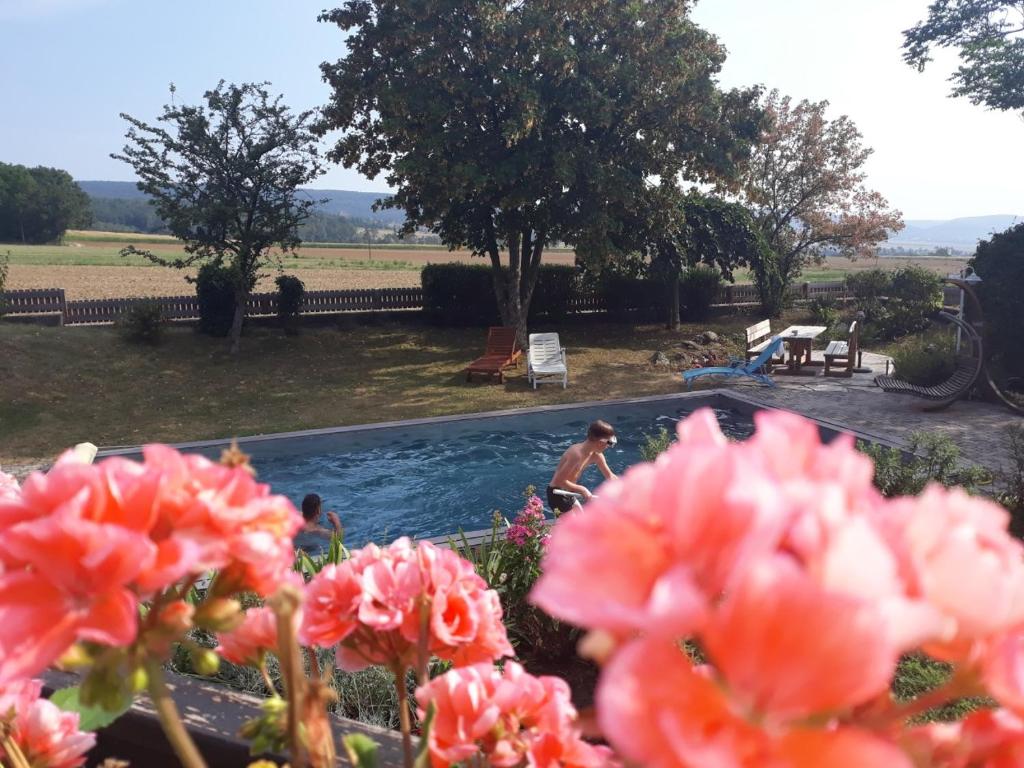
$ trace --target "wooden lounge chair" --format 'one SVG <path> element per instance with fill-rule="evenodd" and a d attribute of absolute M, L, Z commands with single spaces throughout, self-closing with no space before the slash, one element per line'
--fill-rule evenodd
<path fill-rule="evenodd" d="M 491 378 L 497 376 L 499 383 L 503 382 L 504 370 L 517 365 L 522 355 L 522 351 L 518 346 L 516 339 L 516 329 L 507 327 L 491 327 L 489 330 L 487 344 L 484 355 L 478 358 L 468 365 L 465 370 L 467 382 L 472 379 L 473 374 L 485 375 Z"/>
<path fill-rule="evenodd" d="M 875 378 L 874 383 L 886 392 L 908 394 L 930 401 L 925 410 L 939 410 L 966 396 L 973 388 L 983 368 L 983 352 L 981 336 L 972 325 L 957 317 L 945 312 L 940 312 L 937 317 L 960 328 L 963 334 L 964 343 L 968 347 L 969 353 L 957 355 L 954 373 L 946 380 L 936 385 L 928 386 L 915 385 L 900 378 L 898 369 L 895 375 L 882 375 Z"/>
<path fill-rule="evenodd" d="M 758 357 L 772 340 L 770 320 L 766 319 L 745 329 L 746 341 L 746 348 L 745 355 L 747 361 Z M 785 362 L 785 355 L 784 348 L 781 344 L 778 349 L 778 356 L 777 361 L 781 364 Z"/>
<path fill-rule="evenodd" d="M 735 361 L 731 367 L 709 367 L 690 370 L 682 372 L 682 377 L 687 386 L 691 387 L 694 379 L 708 375 L 719 375 L 729 377 L 744 377 L 751 378 L 763 384 L 774 387 L 775 383 L 765 370 L 770 370 L 771 357 L 782 349 L 784 342 L 779 336 L 770 339 L 757 358 L 751 362 Z"/>
<path fill-rule="evenodd" d="M 561 348 L 558 333 L 538 333 L 529 335 L 529 346 L 527 354 L 528 378 L 535 390 L 540 382 L 554 382 L 562 384 L 564 390 L 567 386 L 567 370 L 565 349 Z"/>
<path fill-rule="evenodd" d="M 857 321 L 853 321 L 849 328 L 848 341 L 833 341 L 829 343 L 824 352 L 824 376 L 852 377 L 859 346 L 859 329 Z M 845 366 L 837 370 L 832 370 L 837 362 L 845 363 Z"/>

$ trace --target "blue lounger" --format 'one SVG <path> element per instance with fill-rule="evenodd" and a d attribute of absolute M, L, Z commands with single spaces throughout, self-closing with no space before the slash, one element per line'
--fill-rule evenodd
<path fill-rule="evenodd" d="M 711 375 L 720 375 L 730 377 L 746 377 L 754 379 L 761 383 L 774 387 L 775 383 L 767 373 L 761 372 L 774 354 L 782 347 L 784 340 L 777 336 L 772 338 L 757 358 L 749 362 L 737 361 L 730 367 L 709 367 L 690 370 L 682 372 L 682 377 L 688 388 L 692 386 L 693 380 L 702 376 Z"/>

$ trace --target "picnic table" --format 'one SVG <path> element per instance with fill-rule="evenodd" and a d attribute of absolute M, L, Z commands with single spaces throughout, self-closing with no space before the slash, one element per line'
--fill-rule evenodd
<path fill-rule="evenodd" d="M 786 343 L 788 350 L 788 356 L 787 363 L 788 373 L 796 375 L 815 375 L 815 371 L 803 371 L 804 366 L 822 365 L 822 362 L 812 361 L 812 341 L 827 330 L 825 326 L 812 326 L 794 325 L 786 328 L 779 335 Z"/>

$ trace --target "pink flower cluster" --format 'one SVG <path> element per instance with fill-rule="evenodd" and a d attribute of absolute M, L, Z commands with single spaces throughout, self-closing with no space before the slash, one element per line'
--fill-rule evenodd
<path fill-rule="evenodd" d="M 269 607 L 261 606 L 248 609 L 240 626 L 229 632 L 217 633 L 219 644 L 214 650 L 226 660 L 234 664 L 258 666 L 263 656 L 268 652 L 276 652 L 278 643 L 276 616 Z"/>
<path fill-rule="evenodd" d="M 518 547 L 523 547 L 531 539 L 540 538 L 542 543 L 547 538 L 546 529 L 544 523 L 545 517 L 542 499 L 533 494 L 527 501 L 523 509 L 517 516 L 506 533 L 506 538 Z"/>
<path fill-rule="evenodd" d="M 503 672 L 488 664 L 478 664 L 452 670 L 418 689 L 416 695 L 421 720 L 426 717 L 426 710 L 433 704 L 434 716 L 429 734 L 429 747 L 432 765 L 439 768 L 460 763 L 479 764 L 474 758 L 483 757 L 486 765 L 507 768 L 515 766 L 562 766 L 595 767 L 609 764 L 610 752 L 605 748 L 592 746 L 582 740 L 566 682 L 554 677 L 533 677 L 515 662 L 506 662 Z"/>
<path fill-rule="evenodd" d="M 32 768 L 77 768 L 85 763 L 85 755 L 95 745 L 95 735 L 79 731 L 79 715 L 61 710 L 51 702 L 40 697 L 42 685 L 40 681 L 32 680 L 0 685 L 0 722 L 10 727 L 10 736 Z M 0 761 L 5 765 L 14 764 L 0 744 Z"/>
<path fill-rule="evenodd" d="M 337 661 L 340 668 L 353 671 L 375 663 L 402 670 L 418 665 L 421 633 L 425 632 L 425 651 L 461 665 L 494 660 L 513 653 L 501 620 L 502 612 L 498 595 L 476 574 L 471 564 L 452 552 L 422 541 L 416 546 L 403 537 L 384 549 L 372 544 L 353 552 L 348 560 L 327 567 L 307 584 L 300 637 L 302 643 L 329 649 L 338 644 Z"/>
<path fill-rule="evenodd" d="M 596 632 L 588 646 L 601 649 L 604 666 L 597 694 L 598 719 L 605 736 L 625 759 L 648 766 L 911 766 L 903 729 L 907 714 L 890 701 L 889 688 L 900 655 L 915 648 L 958 665 L 949 697 L 990 693 L 1018 716 L 1024 715 L 1024 547 L 1007 533 L 1008 513 L 997 505 L 935 486 L 916 498 L 885 500 L 872 486 L 873 465 L 844 437 L 824 446 L 812 421 L 781 412 L 756 414 L 757 433 L 745 443 L 730 443 L 720 432 L 711 410 L 700 411 L 679 425 L 679 441 L 655 462 L 635 467 L 588 506 L 586 514 L 565 516 L 557 523 L 532 600 L 550 614 Z M 1020 729 L 1003 727 L 1014 715 L 1000 713 L 998 742 L 1021 749 Z M 710 664 L 696 668 L 679 646 L 683 638 L 695 638 Z M 995 727 L 983 722 L 974 741 L 991 743 Z M 939 762 L 943 766 L 997 766 L 1002 762 Z M 976 720 L 960 726 L 970 735 Z"/>
<path fill-rule="evenodd" d="M 196 577 L 211 569 L 219 569 L 218 591 L 222 594 L 246 590 L 268 595 L 290 570 L 293 558 L 291 540 L 303 519 L 285 497 L 271 495 L 268 486 L 257 483 L 244 468 L 231 468 L 163 446 L 147 446 L 141 463 L 115 457 L 96 465 L 85 463 L 68 451 L 47 474 L 33 473 L 17 493 L 0 496 L 0 682 L 29 677 L 51 664 L 75 641 L 84 640 L 110 646 L 125 646 L 136 640 L 139 602 L 187 577 Z"/>

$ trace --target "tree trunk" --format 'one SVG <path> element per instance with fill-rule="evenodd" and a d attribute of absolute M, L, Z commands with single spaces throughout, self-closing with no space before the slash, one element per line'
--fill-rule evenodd
<path fill-rule="evenodd" d="M 233 356 L 240 352 L 240 340 L 249 292 L 244 286 L 238 286 L 235 292 L 235 303 L 234 314 L 230 334 L 231 343 L 230 352 Z"/>
<path fill-rule="evenodd" d="M 680 325 L 680 301 L 679 297 L 680 283 L 679 272 L 673 271 L 669 277 L 668 286 L 668 313 L 667 328 L 674 331 L 679 329 Z"/>

